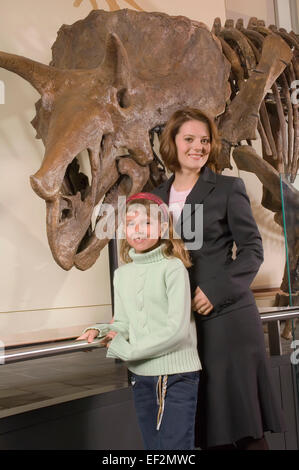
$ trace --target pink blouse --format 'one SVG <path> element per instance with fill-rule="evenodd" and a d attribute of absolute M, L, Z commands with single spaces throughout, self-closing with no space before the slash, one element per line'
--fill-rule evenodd
<path fill-rule="evenodd" d="M 176 191 L 172 184 L 170 191 L 169 205 L 169 209 L 171 212 L 173 216 L 174 225 L 175 225 L 180 216 L 182 210 L 185 203 L 185 201 L 192 188 L 189 189 L 184 191 Z"/>

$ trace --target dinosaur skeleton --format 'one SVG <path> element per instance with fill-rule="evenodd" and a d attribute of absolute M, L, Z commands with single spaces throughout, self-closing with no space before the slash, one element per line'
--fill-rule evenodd
<path fill-rule="evenodd" d="M 33 190 L 47 202 L 47 235 L 54 259 L 65 270 L 75 267 L 84 271 L 93 265 L 109 238 L 100 239 L 96 238 L 93 221 L 101 202 L 109 202 L 117 209 L 118 195 L 128 196 L 140 190 L 148 190 L 166 179 L 165 168 L 153 150 L 154 137 L 176 109 L 185 106 L 197 107 L 215 117 L 221 134 L 223 145 L 221 155 L 214 169 L 217 173 L 231 167 L 230 157 L 233 146 L 233 157 L 239 169 L 255 173 L 263 185 L 263 206 L 274 212 L 276 222 L 282 225 L 280 188 L 280 172 L 289 175 L 284 180 L 284 188 L 292 217 L 288 221 L 294 228 L 288 240 L 294 304 L 298 304 L 299 279 L 298 272 L 298 215 L 299 194 L 292 185 L 298 169 L 299 130 L 298 121 L 298 106 L 292 103 L 292 83 L 299 78 L 299 40 L 296 34 L 271 26 L 267 29 L 264 23 L 252 17 L 245 29 L 241 19 L 235 24 L 229 19 L 224 26 L 216 18 L 211 32 L 205 25 L 182 16 L 172 17 L 162 13 L 137 12 L 126 9 L 112 12 L 92 11 L 87 18 L 69 26 L 63 25 L 52 48 L 53 58 L 49 66 L 16 55 L 0 52 L 0 66 L 16 73 L 31 83 L 42 96 L 36 104 L 36 116 L 32 122 L 45 147 L 45 155 L 40 168 L 30 179 Z M 286 271 L 276 304 L 289 303 Z M 88 154 L 90 169 L 89 177 L 82 172 L 79 162 L 83 152 Z M 250 141 L 257 138 L 257 130 L 262 142 L 262 159 L 252 148 Z M 97 227 L 106 222 L 103 213 L 97 220 Z"/>
<path fill-rule="evenodd" d="M 292 56 L 285 69 L 271 85 L 260 105 L 257 129 L 262 143 L 262 159 L 253 149 L 249 138 L 248 145 L 237 145 L 232 154 L 238 169 L 254 173 L 259 179 L 263 185 L 262 206 L 275 213 L 274 220 L 283 228 L 283 222 L 280 180 L 282 174 L 282 181 L 284 204 L 286 208 L 285 220 L 287 231 L 289 271 L 290 279 L 288 278 L 287 263 L 286 263 L 282 282 L 279 293 L 276 295 L 275 306 L 294 305 L 299 305 L 299 192 L 292 185 L 296 177 L 299 166 L 299 139 L 298 106 L 292 98 L 292 94 L 296 91 L 296 81 L 299 77 L 299 37 L 292 32 L 288 34 L 284 29 L 278 29 L 273 25 L 266 29 L 264 22 L 252 18 L 245 29 L 242 20 L 238 20 L 235 27 L 232 21 L 228 20 L 223 29 L 217 19 L 214 24 L 214 32 L 221 41 L 224 53 L 232 64 L 230 80 L 232 88 L 232 100 L 244 85 L 244 79 L 250 75 L 250 66 L 253 59 L 259 63 L 266 38 L 271 38 L 273 34 L 280 36 L 289 46 L 292 51 Z M 292 336 L 292 322 L 287 320 L 282 335 L 290 340 Z M 291 285 L 291 300 L 289 296 L 289 280 Z M 250 47 L 245 46 L 246 42 Z"/>

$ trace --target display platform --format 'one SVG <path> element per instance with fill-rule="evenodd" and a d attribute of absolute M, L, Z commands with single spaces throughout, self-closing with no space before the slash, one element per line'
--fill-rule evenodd
<path fill-rule="evenodd" d="M 125 363 L 106 358 L 106 349 L 97 347 L 91 350 L 68 352 L 47 356 L 54 351 L 45 351 L 52 348 L 44 346 L 34 347 L 43 357 L 29 360 L 30 354 L 28 347 L 6 352 L 12 362 L 0 366 L 0 450 L 136 450 L 143 449 L 141 435 L 139 430 L 133 402 L 132 390 L 128 382 L 128 373 Z M 271 450 L 299 450 L 299 417 L 297 399 L 296 371 L 290 360 L 290 341 L 282 340 L 283 354 L 270 357 L 275 386 L 279 392 L 287 424 L 287 432 L 279 434 L 266 433 L 266 437 Z M 269 353 L 268 334 L 265 328 L 265 339 L 266 347 Z M 23 354 L 26 350 L 26 355 L 18 358 L 15 354 Z M 296 338 L 299 332 L 296 328 Z"/>
<path fill-rule="evenodd" d="M 106 348 L 96 348 L 87 352 L 77 352 L 8 364 L 0 366 L 0 450 L 29 449 L 33 450 L 48 449 L 142 449 L 142 442 L 136 418 L 131 389 L 128 384 L 128 373 L 124 363 L 106 358 Z"/>

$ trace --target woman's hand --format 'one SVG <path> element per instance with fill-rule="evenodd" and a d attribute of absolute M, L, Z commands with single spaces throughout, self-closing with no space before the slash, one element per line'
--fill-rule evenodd
<path fill-rule="evenodd" d="M 76 337 L 76 341 L 83 340 L 85 340 L 86 339 L 88 343 L 90 343 L 99 335 L 99 331 L 96 329 L 89 329 L 83 334 L 77 338 Z"/>
<path fill-rule="evenodd" d="M 194 311 L 197 311 L 197 313 L 203 315 L 207 315 L 213 310 L 213 306 L 202 290 L 201 290 L 198 285 L 195 291 L 195 295 L 192 301 L 192 307 Z"/>
<path fill-rule="evenodd" d="M 117 335 L 117 332 L 113 331 L 110 331 L 103 339 L 100 343 L 101 344 L 106 347 L 109 348 L 111 340 Z"/>

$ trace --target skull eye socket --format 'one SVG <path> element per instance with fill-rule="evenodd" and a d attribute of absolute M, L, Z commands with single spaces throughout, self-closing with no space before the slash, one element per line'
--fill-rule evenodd
<path fill-rule="evenodd" d="M 122 88 L 124 89 L 119 90 L 116 95 L 119 106 L 124 109 L 129 107 L 131 103 L 130 95 L 129 94 L 127 89 L 126 88 Z"/>

